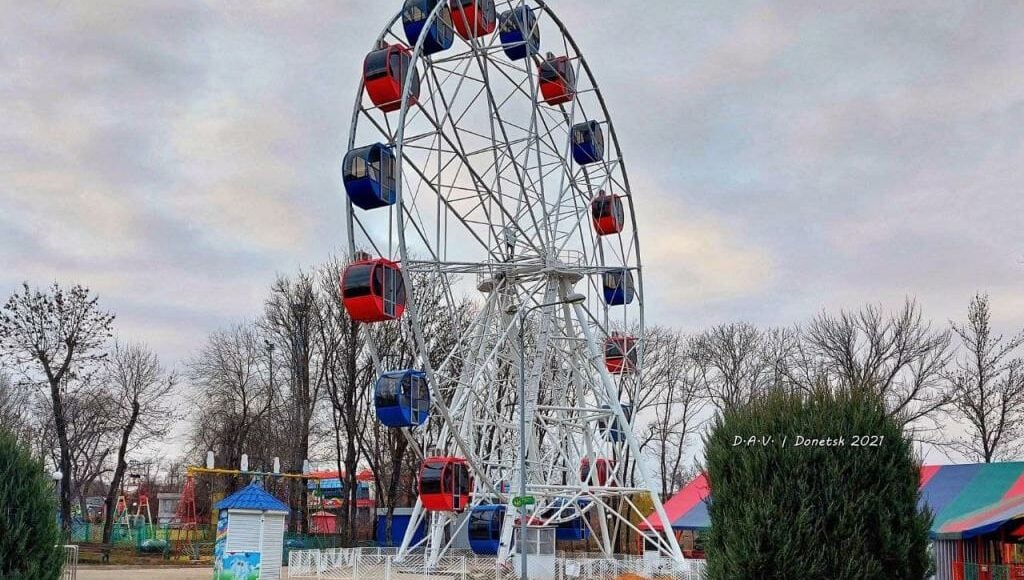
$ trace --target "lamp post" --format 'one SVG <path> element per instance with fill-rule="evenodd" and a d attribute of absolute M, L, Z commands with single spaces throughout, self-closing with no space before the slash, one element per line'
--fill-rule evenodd
<path fill-rule="evenodd" d="M 266 350 L 268 354 L 269 370 L 269 385 L 271 396 L 273 396 L 274 382 L 273 353 L 276 345 L 268 339 L 264 340 Z"/>
<path fill-rule="evenodd" d="M 299 392 L 299 417 L 303 431 L 300 435 L 301 439 L 301 453 L 305 456 L 308 452 L 308 426 L 310 419 L 307 415 L 310 411 L 310 399 L 308 379 L 308 364 L 307 343 L 308 315 L 310 308 L 310 302 L 305 298 L 289 305 L 296 324 L 296 332 L 293 350 L 295 392 Z M 308 505 L 307 482 L 305 478 L 298 481 L 302 488 L 298 491 L 299 499 L 299 532 L 308 533 L 307 509 Z"/>
<path fill-rule="evenodd" d="M 57 469 L 51 473 L 51 478 L 54 484 L 54 491 L 58 499 L 58 503 L 57 518 L 59 524 L 61 523 L 60 498 L 60 483 L 63 478 L 63 474 L 61 470 Z M 85 514 L 86 518 L 88 517 L 88 514 Z"/>
<path fill-rule="evenodd" d="M 527 307 L 520 312 L 520 307 L 514 304 L 509 306 L 506 312 L 512 315 L 519 313 L 518 345 L 519 349 L 518 397 L 519 403 L 519 470 L 520 474 L 519 493 L 522 503 L 520 507 L 520 535 L 518 548 L 520 552 L 521 564 L 521 579 L 528 580 L 526 540 L 527 528 L 526 505 L 525 501 L 527 473 L 526 468 L 526 410 L 525 375 L 525 324 L 527 316 L 536 309 L 564 304 L 580 304 L 586 301 L 586 296 L 579 293 L 573 293 L 560 300 Z"/>

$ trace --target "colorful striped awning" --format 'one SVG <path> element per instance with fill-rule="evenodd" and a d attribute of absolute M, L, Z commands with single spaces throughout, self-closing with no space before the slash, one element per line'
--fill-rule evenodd
<path fill-rule="evenodd" d="M 921 504 L 929 507 L 935 515 L 931 533 L 933 537 L 952 539 L 973 537 L 999 528 L 1008 522 L 1018 521 L 1024 524 L 1024 461 L 1005 463 L 948 465 L 927 465 L 921 467 Z M 665 503 L 665 508 L 674 530 L 701 530 L 711 526 L 706 506 L 710 495 L 705 475 L 701 474 Z M 652 527 L 661 529 L 655 522 L 657 518 L 651 517 Z"/>
<path fill-rule="evenodd" d="M 932 536 L 947 539 L 969 538 L 995 530 L 1012 520 L 1024 517 L 1024 462 L 930 466 L 922 467 L 922 502 L 927 504 L 936 515 L 931 531 Z"/>

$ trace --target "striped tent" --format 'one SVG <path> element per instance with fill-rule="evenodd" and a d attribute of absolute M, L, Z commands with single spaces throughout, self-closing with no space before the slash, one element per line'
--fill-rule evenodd
<path fill-rule="evenodd" d="M 922 488 L 921 501 L 929 506 L 936 516 L 930 533 L 934 537 L 944 539 L 957 539 L 970 538 L 993 531 L 1014 520 L 1020 520 L 1024 525 L 1024 462 L 1004 463 L 925 466 L 921 470 Z"/>
<path fill-rule="evenodd" d="M 958 539 L 974 537 L 995 530 L 1009 523 L 1012 528 L 1018 521 L 1024 529 L 1024 461 L 1006 463 L 947 465 L 926 465 L 921 468 L 921 504 L 929 507 L 935 515 L 931 536 L 943 539 Z M 710 494 L 706 477 L 701 474 L 665 503 L 665 510 L 675 530 L 702 530 L 711 526 L 706 504 Z M 650 527 L 661 529 L 656 517 L 652 517 Z"/>

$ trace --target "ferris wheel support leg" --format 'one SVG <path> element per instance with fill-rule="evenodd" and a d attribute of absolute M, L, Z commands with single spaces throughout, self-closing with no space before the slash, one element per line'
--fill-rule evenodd
<path fill-rule="evenodd" d="M 412 543 L 416 530 L 419 526 L 424 516 L 425 511 L 419 498 L 417 498 L 409 523 L 403 535 L 402 541 L 400 545 L 397 557 L 399 561 L 406 555 Z"/>
<path fill-rule="evenodd" d="M 449 518 L 447 514 L 442 514 L 435 512 L 431 519 L 429 547 L 429 552 L 427 560 L 428 566 L 432 568 L 436 566 L 443 552 L 445 545 L 445 532 L 449 522 Z"/>
<path fill-rule="evenodd" d="M 520 380 L 523 386 L 525 396 L 516 403 L 524 407 L 526 430 L 520 433 L 520 447 L 517 451 L 516 457 L 525 452 L 527 460 L 522 463 L 526 466 L 526 472 L 516 469 L 513 482 L 512 490 L 528 489 L 530 472 L 529 461 L 530 457 L 539 457 L 539 452 L 533 434 L 535 423 L 536 403 L 546 358 L 543 353 L 547 352 L 554 317 L 553 306 L 540 310 L 541 319 L 537 332 L 535 349 L 537 354 L 531 364 L 529 374 L 525 376 L 525 353 L 520 350 Z M 498 560 L 503 562 L 511 556 L 512 539 L 517 517 L 527 518 L 526 511 L 507 509 L 499 545 Z M 559 286 L 554 278 L 547 281 L 543 303 L 553 303 Z M 528 310 L 521 306 L 517 315 L 521 338 Z M 521 340 L 516 348 L 523 349 L 525 344 Z"/>
<path fill-rule="evenodd" d="M 514 514 L 510 515 L 512 509 L 507 509 L 505 519 L 503 523 L 499 544 L 499 549 L 497 559 L 499 563 L 504 563 L 512 556 L 512 542 L 514 529 L 516 525 Z"/>
<path fill-rule="evenodd" d="M 635 464 L 643 480 L 643 484 L 648 490 L 658 518 L 662 524 L 663 541 L 667 544 L 671 557 L 680 562 L 685 562 L 685 558 L 682 553 L 676 537 L 672 531 L 671 524 L 654 483 L 653 477 L 644 460 L 632 429 L 624 429 L 628 446 L 635 459 Z M 594 366 L 598 370 L 602 384 L 609 398 L 609 405 L 613 411 L 618 422 L 623 425 L 631 425 L 623 411 L 614 382 L 602 362 L 602 355 L 597 346 L 585 310 L 581 304 L 573 305 L 577 320 L 586 340 L 587 347 Z"/>
<path fill-rule="evenodd" d="M 613 553 L 613 549 L 609 532 L 607 520 L 608 517 L 605 510 L 605 507 L 602 502 L 598 507 L 599 526 L 601 534 L 601 548 L 603 553 L 607 556 L 611 556 Z"/>
<path fill-rule="evenodd" d="M 614 554 L 608 527 L 608 515 L 603 501 L 596 501 L 596 508 L 599 522 L 598 526 L 600 549 L 607 557 Z M 592 426 L 589 422 L 584 424 L 584 450 L 590 466 L 595 465 L 596 457 L 594 446 L 595 435 Z M 563 303 L 562 308 L 562 314 L 564 321 L 566 335 L 571 335 L 573 331 L 573 311 L 569 303 Z M 564 298 L 566 294 L 571 288 L 563 283 L 560 296 Z M 589 490 L 589 476 L 582 484 L 585 493 Z M 577 369 L 573 369 L 577 375 L 583 374 Z M 584 382 L 581 376 L 579 381 Z"/>

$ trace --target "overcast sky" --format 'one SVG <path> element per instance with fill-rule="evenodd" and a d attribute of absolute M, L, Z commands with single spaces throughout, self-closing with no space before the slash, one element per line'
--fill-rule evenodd
<path fill-rule="evenodd" d="M 759 324 L 797 323 L 824 308 L 855 307 L 867 302 L 898 303 L 906 295 L 917 295 L 927 315 L 939 322 L 962 317 L 971 293 L 988 290 L 1003 328 L 1024 327 L 1024 235 L 1021 225 L 1024 195 L 1024 3 L 1008 2 L 743 2 L 550 0 L 582 48 L 601 85 L 620 138 L 634 187 L 647 279 L 649 318 L 692 329 L 741 318 Z M 344 238 L 340 164 L 363 55 L 400 1 L 209 1 L 170 0 L 73 2 L 0 0 L 0 295 L 8 295 L 23 279 L 42 286 L 53 280 L 89 284 L 118 316 L 117 331 L 126 338 L 146 340 L 172 365 L 188 355 L 209 331 L 255 316 L 275 272 L 293 272 L 341 249 Z"/>

